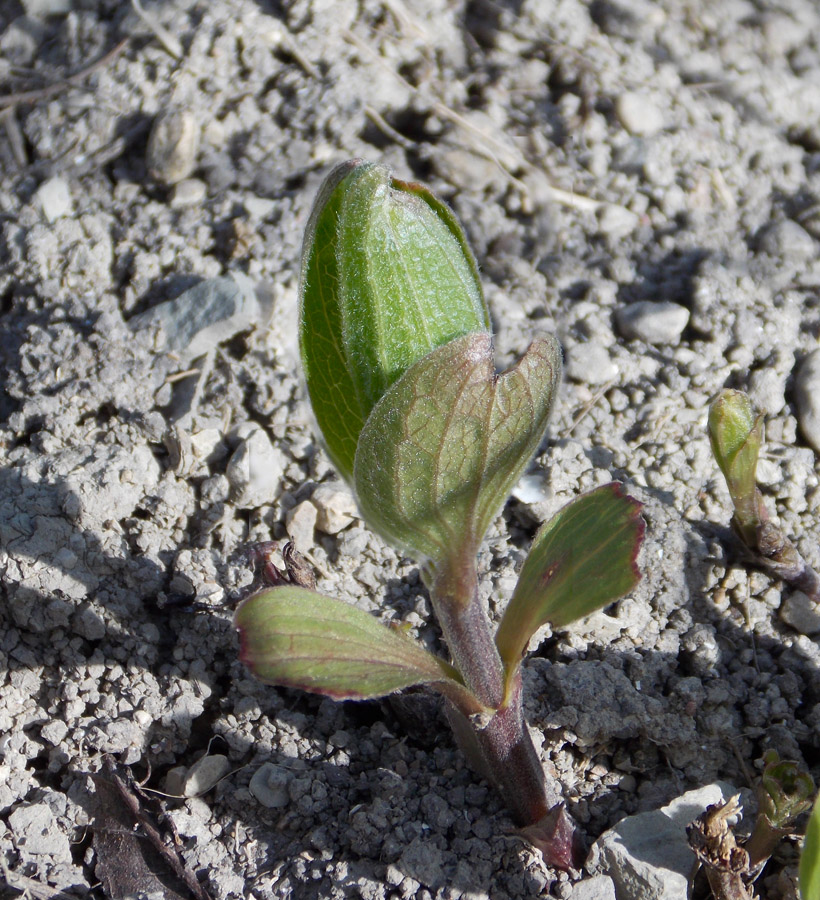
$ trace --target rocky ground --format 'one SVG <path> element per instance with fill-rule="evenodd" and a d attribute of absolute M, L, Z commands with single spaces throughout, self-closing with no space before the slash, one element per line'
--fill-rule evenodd
<path fill-rule="evenodd" d="M 238 662 L 231 610 L 251 574 L 241 552 L 251 541 L 292 538 L 316 568 L 321 589 L 438 640 L 418 570 L 366 530 L 316 440 L 300 383 L 295 345 L 299 245 L 314 193 L 331 164 L 355 155 L 387 162 L 403 177 L 421 178 L 453 204 L 476 251 L 496 327 L 499 365 L 507 365 L 539 330 L 559 335 L 567 373 L 547 441 L 492 531 L 481 557 L 491 615 L 503 609 L 536 524 L 578 492 L 617 478 L 646 504 L 645 579 L 633 595 L 574 627 L 547 636 L 526 669 L 527 707 L 537 746 L 591 841 L 626 815 L 648 811 L 717 780 L 748 789 L 768 748 L 820 772 L 820 624 L 816 611 L 782 584 L 741 564 L 730 532 L 728 496 L 704 436 L 708 402 L 724 385 L 746 389 L 766 415 L 766 447 L 759 474 L 767 501 L 808 560 L 818 567 L 818 365 L 804 364 L 820 336 L 820 17 L 814 0 L 211 0 L 144 1 L 142 12 L 116 0 L 6 0 L 0 4 L 0 297 L 2 301 L 0 693 L 0 872 L 10 897 L 121 897 L 140 890 L 168 897 L 195 895 L 180 880 L 186 865 L 213 898 L 606 898 L 668 895 L 628 892 L 616 868 L 559 875 L 517 837 L 500 802 L 466 767 L 442 722 L 425 707 L 414 723 L 390 704 L 344 705 L 254 682 Z M 792 898 L 796 847 L 787 842 L 762 877 L 763 896 Z M 148 825 L 122 814 L 129 797 L 162 833 L 179 832 L 178 848 L 148 865 Z M 145 783 L 143 800 L 128 786 L 127 772 Z"/>

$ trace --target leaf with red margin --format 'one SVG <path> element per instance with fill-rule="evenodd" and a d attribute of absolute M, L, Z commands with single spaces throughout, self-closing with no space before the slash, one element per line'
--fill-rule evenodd
<path fill-rule="evenodd" d="M 236 612 L 235 623 L 240 635 L 240 658 L 256 677 L 265 682 L 314 692 L 339 700 L 361 700 L 378 698 L 414 685 L 429 685 L 452 700 L 466 715 L 485 714 L 487 710 L 464 685 L 456 669 L 445 661 L 430 653 L 399 630 L 386 627 L 363 610 L 313 591 L 295 586 L 281 586 L 259 592 L 242 603 Z"/>
<path fill-rule="evenodd" d="M 610 483 L 577 498 L 569 503 L 538 531 L 496 635 L 496 643 L 506 668 L 508 681 L 517 669 L 529 641 L 536 630 L 548 622 L 555 626 L 562 626 L 581 618 L 610 603 L 632 590 L 642 577 L 636 559 L 643 540 L 645 524 L 640 515 L 642 504 L 624 492 L 620 483 Z"/>

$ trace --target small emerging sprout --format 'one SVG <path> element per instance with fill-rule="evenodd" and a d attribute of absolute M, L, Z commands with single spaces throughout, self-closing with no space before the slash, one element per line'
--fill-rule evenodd
<path fill-rule="evenodd" d="M 755 562 L 802 591 L 816 603 L 820 602 L 820 578 L 802 557 L 794 545 L 772 520 L 756 482 L 756 471 L 763 435 L 763 416 L 754 412 L 750 398 L 743 392 L 735 390 L 723 390 L 713 402 L 709 410 L 708 427 L 713 454 L 726 480 L 734 508 L 732 526 Z"/>
<path fill-rule="evenodd" d="M 561 800 L 560 789 L 543 772 L 523 717 L 520 663 L 530 638 L 543 624 L 566 625 L 631 591 L 641 577 L 636 561 L 644 530 L 639 503 L 612 483 L 575 499 L 539 531 L 496 635 L 478 592 L 477 554 L 486 532 L 542 441 L 560 378 L 561 353 L 551 335 L 537 336 L 521 360 L 505 373 L 495 373 L 489 318 L 474 260 L 454 214 L 424 187 L 394 179 L 386 167 L 356 160 L 331 172 L 317 196 L 305 237 L 302 262 L 300 345 L 310 400 L 330 457 L 354 490 L 365 522 L 388 541 L 418 560 L 452 661 L 434 656 L 398 629 L 385 628 L 363 611 L 291 581 L 259 592 L 241 604 L 236 616 L 243 661 L 259 679 L 340 699 L 374 699 L 411 686 L 427 686 L 443 695 L 456 739 L 474 768 L 494 783 L 526 837 L 542 850 L 547 862 L 566 869 L 579 864 L 579 835 Z"/>
<path fill-rule="evenodd" d="M 752 900 L 754 893 L 751 887 L 781 841 L 793 832 L 792 828 L 797 818 L 810 808 L 815 786 L 812 777 L 795 762 L 780 759 L 776 751 L 772 750 L 763 755 L 765 765 L 757 792 L 759 810 L 752 833 L 745 841 L 735 837 L 734 829 L 742 813 L 738 795 L 721 804 L 712 805 L 686 829 L 690 847 L 703 867 L 715 900 Z M 815 854 L 813 878 L 818 879 L 816 888 L 820 888 L 820 862 L 815 844 L 820 838 L 807 836 L 803 856 Z M 812 865 L 801 860 L 801 888 L 804 900 L 820 900 L 820 894 L 806 894 L 802 887 L 803 871 Z"/>
<path fill-rule="evenodd" d="M 745 845 L 750 857 L 750 864 L 753 870 L 759 870 L 769 858 L 780 841 L 791 832 L 791 828 L 795 820 L 810 808 L 815 789 L 813 778 L 794 761 L 780 759 L 776 751 L 770 749 L 764 756 L 765 766 L 757 792 L 759 808 L 753 831 Z"/>

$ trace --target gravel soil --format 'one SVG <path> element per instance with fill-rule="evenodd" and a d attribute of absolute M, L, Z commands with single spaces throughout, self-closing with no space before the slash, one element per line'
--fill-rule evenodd
<path fill-rule="evenodd" d="M 820 337 L 820 12 L 814 0 L 172 0 L 144 3 L 144 15 L 116 0 L 0 2 L 0 70 L 7 97 L 0 97 L 0 266 L 2 389 L 0 393 L 0 873 L 10 897 L 189 896 L 191 888 L 171 887 L 168 861 L 127 880 L 129 841 L 113 842 L 111 787 L 94 780 L 109 755 L 146 785 L 141 805 L 162 834 L 178 833 L 173 852 L 214 898 L 569 898 L 585 873 L 558 874 L 517 836 L 499 799 L 465 765 L 435 707 L 426 702 L 344 704 L 259 684 L 239 664 L 231 610 L 252 576 L 242 549 L 254 541 L 294 539 L 316 570 L 320 589 L 410 628 L 432 648 L 439 639 L 417 568 L 365 529 L 316 439 L 297 368 L 296 317 L 300 241 L 315 191 L 331 165 L 354 155 L 390 163 L 401 177 L 422 179 L 453 205 L 475 249 L 494 321 L 498 364 L 505 367 L 543 330 L 559 336 L 567 369 L 547 439 L 482 549 L 483 592 L 494 619 L 502 612 L 536 525 L 577 493 L 618 478 L 645 504 L 644 580 L 634 594 L 575 626 L 543 637 L 525 670 L 527 711 L 537 747 L 590 840 L 619 820 L 719 778 L 746 788 L 768 748 L 806 765 L 820 781 L 820 658 L 818 614 L 777 581 L 742 564 L 728 525 L 731 508 L 704 434 L 708 403 L 724 385 L 748 390 L 766 417 L 766 446 L 759 474 L 766 501 L 807 559 L 818 568 L 818 434 L 805 412 L 820 385 L 800 385 L 798 372 Z M 188 334 L 170 300 L 227 274 L 236 279 L 209 283 L 222 302 L 219 315 Z M 796 848 L 787 842 L 762 877 L 764 897 L 792 898 Z"/>

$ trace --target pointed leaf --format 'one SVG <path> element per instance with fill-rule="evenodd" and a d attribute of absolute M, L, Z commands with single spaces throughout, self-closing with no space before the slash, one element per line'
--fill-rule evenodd
<path fill-rule="evenodd" d="M 820 900 L 820 797 L 817 797 L 808 824 L 799 865 L 799 877 L 800 891 L 802 900 Z"/>
<path fill-rule="evenodd" d="M 305 237 L 302 259 L 300 335 L 302 359 L 313 409 L 331 457 L 345 479 L 351 480 L 357 437 L 370 411 L 381 395 L 409 366 L 435 348 L 463 334 L 489 329 L 489 317 L 473 257 L 454 214 L 424 187 L 395 180 L 387 167 L 355 160 L 338 167 L 326 179 L 315 202 Z"/>
<path fill-rule="evenodd" d="M 298 688 L 338 699 L 370 699 L 380 697 L 413 685 L 429 684 L 445 694 L 469 715 L 486 711 L 464 686 L 456 670 L 443 660 L 428 652 L 399 630 L 386 627 L 371 615 L 353 606 L 301 587 L 283 586 L 262 591 L 244 601 L 237 610 L 235 621 L 240 637 L 240 658 L 256 677 L 268 683 Z"/>
<path fill-rule="evenodd" d="M 473 557 L 486 531 L 544 435 L 560 371 L 560 350 L 552 337 L 537 338 L 518 364 L 498 377 L 494 371 L 491 337 L 484 332 L 461 337 L 427 355 L 406 372 L 383 396 L 368 419 L 361 434 L 355 462 L 355 482 L 360 509 L 369 525 L 395 544 L 435 564 Z"/>
<path fill-rule="evenodd" d="M 726 480 L 735 509 L 735 514 L 745 541 L 754 541 L 754 531 L 760 520 L 760 503 L 756 483 L 756 469 L 762 439 L 763 423 L 763 414 L 755 415 L 750 398 L 744 392 L 733 390 L 723 390 L 710 406 L 708 424 L 710 440 L 714 456 Z"/>
<path fill-rule="evenodd" d="M 623 596 L 635 587 L 641 576 L 636 562 L 646 526 L 640 515 L 641 503 L 623 492 L 622 484 L 611 483 L 581 496 L 572 501 L 539 529 L 519 577 L 518 584 L 503 616 L 496 637 L 496 643 L 508 672 L 508 680 L 515 671 L 532 635 L 547 622 L 559 627 L 583 617 Z"/>

